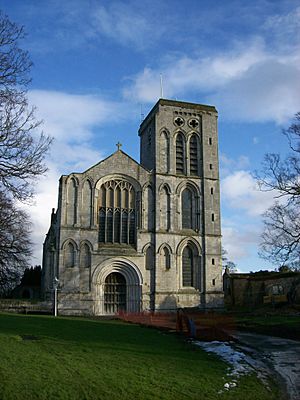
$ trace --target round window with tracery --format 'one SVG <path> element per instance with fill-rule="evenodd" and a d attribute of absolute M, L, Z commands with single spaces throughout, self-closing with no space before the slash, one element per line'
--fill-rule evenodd
<path fill-rule="evenodd" d="M 179 127 L 183 126 L 184 124 L 184 119 L 182 117 L 178 116 L 174 119 L 174 124 Z"/>
<path fill-rule="evenodd" d="M 193 129 L 196 129 L 199 125 L 199 121 L 196 119 L 193 118 L 188 121 L 188 125 Z"/>

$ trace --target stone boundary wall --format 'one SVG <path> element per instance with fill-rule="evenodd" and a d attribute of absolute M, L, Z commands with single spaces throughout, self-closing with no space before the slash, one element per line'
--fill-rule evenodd
<path fill-rule="evenodd" d="M 277 272 L 257 273 L 250 274 L 234 273 L 225 273 L 223 276 L 225 299 L 225 304 L 229 306 L 237 306 L 256 307 L 264 304 L 266 296 L 271 298 L 271 303 L 277 303 L 277 297 L 284 298 L 286 303 L 298 305 L 300 304 L 300 273 L 294 272 L 281 273 Z M 273 290 L 277 289 L 278 293 Z"/>
<path fill-rule="evenodd" d="M 0 299 L 0 312 L 8 312 L 29 314 L 33 313 L 40 314 L 38 313 L 45 314 L 51 314 L 53 311 L 53 306 L 51 302 L 39 301 L 20 300 L 12 299 Z"/>

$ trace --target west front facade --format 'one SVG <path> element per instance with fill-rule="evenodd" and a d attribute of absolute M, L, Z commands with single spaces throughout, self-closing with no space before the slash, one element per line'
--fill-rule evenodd
<path fill-rule="evenodd" d="M 222 280 L 220 212 L 217 113 L 215 107 L 205 105 L 160 99 L 141 124 L 139 131 L 140 143 L 140 163 L 135 161 L 118 147 L 116 152 L 83 172 L 64 175 L 60 178 L 57 210 L 52 211 L 51 224 L 44 243 L 42 279 L 43 292 L 46 299 L 53 299 L 55 277 L 59 280 L 58 297 L 58 313 L 69 315 L 111 315 L 121 311 L 134 312 L 149 310 L 168 311 L 183 307 L 218 307 L 223 303 Z"/>

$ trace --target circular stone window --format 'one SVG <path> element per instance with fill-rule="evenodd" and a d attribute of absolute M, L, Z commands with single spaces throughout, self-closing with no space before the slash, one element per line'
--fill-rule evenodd
<path fill-rule="evenodd" d="M 188 122 L 188 124 L 191 128 L 196 129 L 199 125 L 199 121 L 197 119 L 193 118 L 192 120 L 191 118 Z"/>
<path fill-rule="evenodd" d="M 174 119 L 174 124 L 179 127 L 183 126 L 184 125 L 184 121 L 182 117 L 179 116 Z"/>

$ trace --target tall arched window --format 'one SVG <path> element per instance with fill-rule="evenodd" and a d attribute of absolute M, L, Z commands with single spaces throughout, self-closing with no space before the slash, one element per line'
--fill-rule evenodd
<path fill-rule="evenodd" d="M 168 136 L 166 132 L 162 132 L 161 136 L 160 145 L 160 160 L 161 172 L 166 173 L 169 171 L 169 140 Z"/>
<path fill-rule="evenodd" d="M 162 252 L 163 262 L 163 267 L 168 270 L 169 269 L 171 268 L 171 259 L 169 249 L 166 247 L 164 247 Z"/>
<path fill-rule="evenodd" d="M 152 186 L 147 186 L 147 187 L 144 192 L 144 214 L 145 218 L 144 219 L 144 223 L 145 229 L 150 231 L 153 230 L 154 226 L 154 200 L 153 191 L 151 187 Z"/>
<path fill-rule="evenodd" d="M 184 174 L 185 172 L 185 158 L 184 139 L 182 134 L 180 133 L 179 133 L 176 138 L 176 173 L 180 174 Z"/>
<path fill-rule="evenodd" d="M 66 244 L 64 250 L 64 261 L 65 267 L 74 267 L 75 265 L 75 248 L 73 244 L 73 243 L 70 242 Z"/>
<path fill-rule="evenodd" d="M 188 246 L 186 246 L 183 251 L 182 256 L 182 282 L 183 286 L 194 286 L 194 281 L 193 260 L 193 253 L 192 249 Z"/>
<path fill-rule="evenodd" d="M 115 243 L 134 244 L 136 235 L 136 223 L 135 192 L 133 186 L 128 182 L 121 180 L 111 180 L 103 184 L 100 189 L 99 224 L 99 242 L 106 243 Z"/>
<path fill-rule="evenodd" d="M 91 265 L 91 254 L 89 246 L 85 243 L 81 246 L 80 251 L 80 267 L 87 268 L 89 268 Z"/>
<path fill-rule="evenodd" d="M 190 174 L 193 175 L 199 175 L 198 157 L 199 159 L 198 148 L 197 138 L 195 134 L 193 134 L 190 139 L 189 145 L 189 149 L 190 169 Z"/>
<path fill-rule="evenodd" d="M 74 178 L 71 178 L 68 183 L 67 192 L 67 224 L 70 225 L 74 225 L 76 222 L 77 201 L 77 188 L 76 183 Z"/>
<path fill-rule="evenodd" d="M 165 186 L 161 189 L 160 194 L 160 227 L 162 230 L 166 230 L 170 229 L 170 195 L 168 190 L 166 186 Z"/>
<path fill-rule="evenodd" d="M 145 266 L 146 270 L 152 270 L 154 265 L 154 250 L 152 245 L 151 245 L 147 248 L 145 256 Z"/>
<path fill-rule="evenodd" d="M 82 190 L 82 203 L 81 222 L 82 226 L 87 227 L 91 226 L 92 208 L 92 189 L 91 185 L 89 181 L 85 181 Z"/>
<path fill-rule="evenodd" d="M 193 224 L 193 216 L 195 219 L 195 214 L 193 211 L 193 194 L 190 189 L 187 188 L 183 190 L 182 195 L 181 203 L 182 213 L 182 229 L 193 229 L 193 228 L 195 224 Z"/>

